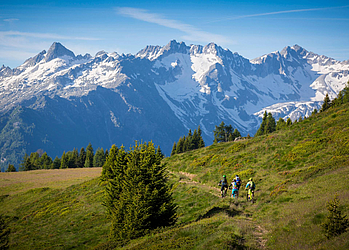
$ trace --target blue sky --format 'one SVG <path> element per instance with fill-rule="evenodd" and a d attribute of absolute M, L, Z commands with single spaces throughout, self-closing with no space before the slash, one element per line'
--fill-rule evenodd
<path fill-rule="evenodd" d="M 76 54 L 89 53 L 93 55 L 102 49 L 108 52 L 129 53 L 135 54 L 147 45 L 165 45 L 171 40 L 184 41 L 187 45 L 194 44 L 205 45 L 212 42 L 250 59 L 281 49 L 286 46 L 298 44 L 308 50 L 340 60 L 349 60 L 349 1 L 343 1 L 257 1 L 236 1 L 232 0 L 198 1 L 187 0 L 167 1 L 163 0 L 133 1 L 87 1 L 63 1 L 19 1 L 15 0 L 7 1 L 0 0 L 0 66 L 3 64 L 12 68 L 20 65 L 28 58 L 34 56 L 42 50 L 47 50 L 53 42 L 60 42 Z"/>

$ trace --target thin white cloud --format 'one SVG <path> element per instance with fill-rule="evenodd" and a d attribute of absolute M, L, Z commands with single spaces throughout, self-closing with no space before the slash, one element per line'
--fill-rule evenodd
<path fill-rule="evenodd" d="M 19 19 L 15 18 L 9 18 L 7 19 L 3 19 L 3 21 L 11 23 L 15 21 L 19 21 Z"/>
<path fill-rule="evenodd" d="M 320 11 L 334 9 L 341 8 L 345 8 L 349 7 L 349 5 L 345 5 L 347 6 L 328 7 L 322 8 L 317 8 L 301 9 L 291 10 L 279 11 L 273 12 L 261 13 L 246 15 L 239 16 L 233 17 L 229 17 L 217 20 L 211 21 L 208 23 L 221 22 L 219 21 L 236 20 L 246 18 L 263 16 L 276 15 L 280 14 L 295 13 L 301 12 Z"/>
<path fill-rule="evenodd" d="M 82 37 L 68 36 L 64 36 L 56 34 L 46 33 L 33 33 L 29 32 L 9 31 L 0 31 L 0 37 L 19 37 L 17 36 L 24 37 L 38 38 L 45 39 L 53 39 L 72 40 L 83 40 L 92 41 L 101 40 L 101 39 L 90 37 Z"/>
<path fill-rule="evenodd" d="M 227 38 L 221 35 L 211 33 L 203 31 L 191 25 L 187 24 L 181 22 L 176 20 L 168 19 L 160 15 L 155 13 L 151 13 L 146 10 L 142 9 L 125 7 L 117 8 L 117 13 L 132 18 L 143 21 L 178 30 L 183 32 L 186 34 L 182 38 L 190 41 L 201 42 L 214 42 L 222 44 L 229 42 Z"/>

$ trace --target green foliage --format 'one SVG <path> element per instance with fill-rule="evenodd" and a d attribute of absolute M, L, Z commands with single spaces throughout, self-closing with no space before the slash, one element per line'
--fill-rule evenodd
<path fill-rule="evenodd" d="M 152 142 L 140 144 L 137 143 L 128 153 L 123 148 L 116 150 L 115 145 L 111 148 L 110 153 L 104 167 L 102 178 L 107 181 L 105 188 L 106 197 L 104 203 L 110 217 L 112 223 L 111 234 L 114 239 L 121 242 L 126 242 L 132 239 L 142 236 L 152 229 L 165 226 L 173 225 L 176 220 L 176 207 L 173 202 L 171 190 L 168 184 L 165 172 L 165 165 L 161 164 L 162 157 L 156 151 Z"/>
<path fill-rule="evenodd" d="M 87 153 L 83 147 L 82 147 L 79 154 L 77 149 L 74 148 L 72 151 L 64 151 L 61 158 L 56 157 L 53 161 L 51 157 L 47 155 L 47 153 L 40 150 L 37 152 L 31 153 L 29 157 L 26 153 L 24 156 L 23 162 L 21 163 L 22 167 L 18 170 L 30 171 L 28 170 L 45 169 L 60 169 L 71 168 L 94 167 L 102 167 L 108 154 L 107 149 L 104 153 L 105 150 L 98 148 L 95 155 L 93 149 L 91 143 L 87 146 Z"/>
<path fill-rule="evenodd" d="M 15 169 L 14 165 L 10 164 L 9 165 L 6 171 L 7 172 L 17 172 L 16 167 Z"/>
<path fill-rule="evenodd" d="M 92 143 L 89 143 L 86 149 L 86 159 L 84 165 L 84 167 L 89 167 L 87 168 L 93 167 L 93 163 L 94 153 L 93 148 L 91 144 Z"/>
<path fill-rule="evenodd" d="M 276 124 L 276 130 L 280 130 L 285 128 L 286 127 L 286 123 L 284 119 L 280 117 L 277 123 Z"/>
<path fill-rule="evenodd" d="M 321 112 L 323 112 L 330 108 L 332 104 L 330 99 L 328 95 L 328 93 L 326 93 L 326 95 L 324 99 L 324 101 L 322 105 L 322 107 L 320 111 Z"/>
<path fill-rule="evenodd" d="M 57 155 L 53 161 L 52 165 L 52 169 L 59 169 L 61 165 L 61 162 L 60 157 L 59 159 Z"/>
<path fill-rule="evenodd" d="M 80 151 L 77 163 L 77 167 L 80 168 L 84 167 L 84 166 L 86 159 L 86 152 L 84 148 L 82 147 Z"/>
<path fill-rule="evenodd" d="M 205 146 L 205 144 L 202 137 L 201 132 L 200 126 L 199 125 L 197 130 L 195 129 L 193 135 L 190 129 L 189 130 L 188 135 L 186 136 L 181 137 L 178 142 L 174 142 L 173 147 L 171 152 L 171 156 L 185 152 L 201 148 Z"/>
<path fill-rule="evenodd" d="M 63 169 L 68 168 L 68 165 L 69 159 L 66 155 L 65 151 L 64 151 L 61 158 L 61 164 L 60 168 Z"/>
<path fill-rule="evenodd" d="M 215 126 L 214 135 L 214 143 L 225 142 L 232 141 L 236 140 L 234 139 L 242 136 L 241 135 L 240 133 L 236 128 L 233 132 L 233 127 L 230 125 L 224 125 L 226 124 L 222 121 L 220 125 L 219 126 Z"/>
<path fill-rule="evenodd" d="M 272 115 L 271 113 L 267 113 L 265 110 L 262 120 L 262 122 L 258 130 L 257 131 L 255 136 L 266 135 L 271 133 L 275 131 L 276 129 L 276 124 L 275 120 Z"/>
<path fill-rule="evenodd" d="M 9 239 L 10 229 L 9 229 L 6 221 L 5 220 L 4 215 L 3 217 L 0 213 L 0 249 L 3 250 L 9 249 Z"/>
<path fill-rule="evenodd" d="M 171 152 L 171 156 L 174 156 L 172 155 L 176 154 L 176 149 L 177 147 L 176 142 L 174 142 L 173 147 Z"/>
<path fill-rule="evenodd" d="M 337 236 L 343 233 L 348 230 L 349 225 L 349 221 L 346 217 L 346 215 L 342 215 L 342 212 L 339 207 L 339 200 L 337 196 L 333 199 L 334 200 L 328 202 L 326 206 L 329 213 L 325 220 L 321 225 L 324 231 L 325 236 L 329 239 L 330 238 Z"/>
<path fill-rule="evenodd" d="M 106 158 L 105 152 L 104 152 L 103 148 L 98 148 L 95 155 L 94 154 L 93 163 L 93 167 L 102 167 L 104 165 Z"/>

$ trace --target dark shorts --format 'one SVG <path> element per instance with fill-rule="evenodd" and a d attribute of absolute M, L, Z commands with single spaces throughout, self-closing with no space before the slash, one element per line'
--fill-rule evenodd
<path fill-rule="evenodd" d="M 228 188 L 228 185 L 222 185 L 221 187 L 221 191 L 223 191 L 223 190 Z"/>

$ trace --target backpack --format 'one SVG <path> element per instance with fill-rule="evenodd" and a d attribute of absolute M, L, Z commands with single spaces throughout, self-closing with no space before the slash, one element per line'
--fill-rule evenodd
<path fill-rule="evenodd" d="M 238 177 L 234 178 L 236 179 L 236 182 L 239 187 L 241 184 L 241 179 Z"/>

